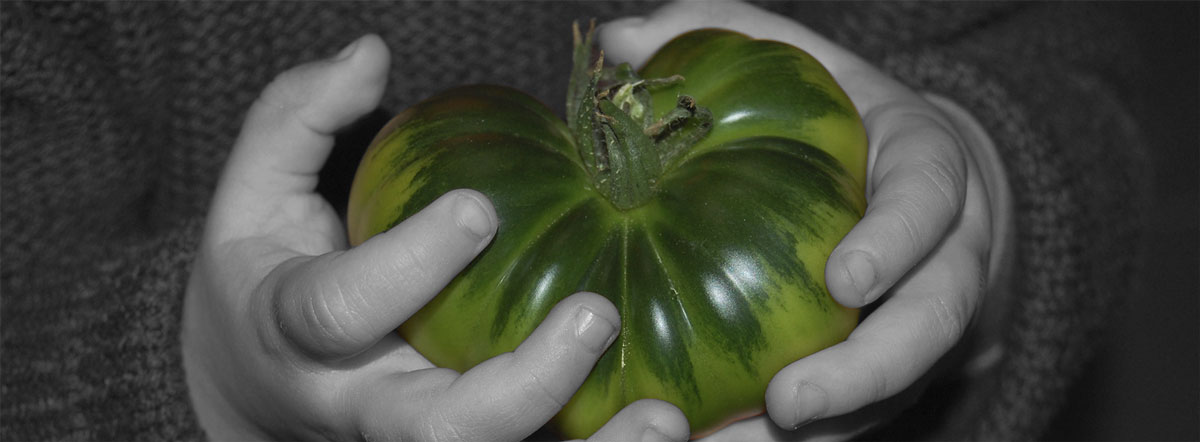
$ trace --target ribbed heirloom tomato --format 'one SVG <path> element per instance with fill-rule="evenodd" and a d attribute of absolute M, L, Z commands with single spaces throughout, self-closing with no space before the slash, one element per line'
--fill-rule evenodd
<path fill-rule="evenodd" d="M 856 324 L 858 311 L 838 305 L 823 284 L 825 263 L 834 246 L 862 216 L 867 140 L 856 109 L 823 66 L 799 48 L 723 30 L 698 30 L 679 36 L 660 49 L 638 73 L 626 65 L 602 69 L 602 55 L 592 62 L 592 30 L 581 36 L 576 27 L 575 71 L 569 86 L 567 123 L 523 92 L 496 86 L 467 86 L 438 94 L 401 113 L 381 131 L 361 162 L 351 192 L 348 217 L 350 239 L 356 245 L 400 222 L 449 190 L 472 187 L 490 197 L 501 223 L 492 244 L 429 304 L 399 328 L 403 336 L 434 364 L 463 371 L 486 359 L 516 349 L 559 300 L 578 291 L 592 291 L 610 299 L 621 313 L 621 333 L 553 423 L 564 437 L 587 438 L 622 407 L 641 398 L 660 398 L 681 407 L 697 436 L 764 410 L 764 390 L 773 375 L 787 364 L 844 339 Z"/>

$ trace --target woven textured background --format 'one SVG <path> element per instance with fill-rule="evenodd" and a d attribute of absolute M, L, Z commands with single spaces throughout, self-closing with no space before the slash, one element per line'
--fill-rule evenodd
<path fill-rule="evenodd" d="M 385 117 L 439 90 L 466 83 L 487 82 L 523 89 L 561 113 L 569 56 L 569 24 L 572 19 L 606 19 L 646 12 L 654 5 L 627 2 L 471 3 L 270 3 L 53 2 L 4 4 L 2 15 L 2 116 L 0 126 L 2 203 L 3 357 L 0 439 L 170 440 L 203 438 L 190 411 L 179 359 L 178 322 L 187 269 L 215 180 L 250 103 L 274 75 L 296 64 L 328 56 L 364 32 L 380 33 L 393 52 L 390 84 L 379 113 L 352 132 L 371 133 Z M 915 87 L 951 97 L 978 115 L 997 142 L 1009 168 L 1018 206 L 1019 288 L 1005 340 L 1007 355 L 992 378 L 963 387 L 967 398 L 989 398 L 963 408 L 947 431 L 984 438 L 1025 439 L 1039 434 L 1092 349 L 1092 343 L 1113 298 L 1131 288 L 1139 208 L 1131 196 L 1144 191 L 1143 145 L 1116 91 L 1127 89 L 1129 57 L 1117 20 L 1095 5 L 888 3 L 767 3 L 849 47 Z M 331 163 L 355 165 L 353 133 L 346 135 Z M 340 188 L 324 186 L 336 198 Z"/>

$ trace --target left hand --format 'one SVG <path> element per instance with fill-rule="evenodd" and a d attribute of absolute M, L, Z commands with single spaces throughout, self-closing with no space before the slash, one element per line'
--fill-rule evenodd
<path fill-rule="evenodd" d="M 859 307 L 884 299 L 845 341 L 788 365 L 773 378 L 766 392 L 766 408 L 773 425 L 763 416 L 738 422 L 712 436 L 716 439 L 742 440 L 840 438 L 856 434 L 896 412 L 903 403 L 884 400 L 906 391 L 913 392 L 937 361 L 962 339 L 983 300 L 993 245 L 1001 240 L 991 224 L 1003 214 L 996 195 L 1006 189 L 987 187 L 985 181 L 998 182 L 999 164 L 986 164 L 987 180 L 970 151 L 990 142 L 981 130 L 943 112 L 941 108 L 850 52 L 789 19 L 739 2 L 681 2 L 668 5 L 646 17 L 625 18 L 602 26 L 598 38 L 609 60 L 640 66 L 666 41 L 688 30 L 709 27 L 731 29 L 754 37 L 785 42 L 808 51 L 825 66 L 848 94 L 861 114 L 870 141 L 866 214 L 833 252 L 826 266 L 826 283 L 833 297 L 844 306 Z M 817 420 L 798 433 L 789 431 Z M 857 411 L 864 411 L 835 420 L 825 420 Z"/>
<path fill-rule="evenodd" d="M 515 351 L 491 358 L 462 373 L 432 365 L 393 330 L 437 294 L 494 236 L 499 223 L 489 200 L 480 193 L 464 189 L 451 192 L 385 232 L 351 249 L 346 242 L 345 229 L 332 207 L 315 192 L 318 173 L 333 146 L 333 133 L 374 108 L 384 92 L 390 55 L 378 36 L 365 36 L 334 58 L 306 63 L 277 76 L 250 109 L 217 188 L 186 293 L 183 323 L 182 350 L 189 391 L 199 423 L 213 440 L 521 440 L 546 423 L 574 393 L 619 330 L 619 314 L 601 295 L 582 293 L 565 298 Z M 648 437 L 658 440 L 686 440 L 687 423 L 678 409 L 662 401 L 642 400 L 625 407 L 588 440 L 619 441 Z"/>

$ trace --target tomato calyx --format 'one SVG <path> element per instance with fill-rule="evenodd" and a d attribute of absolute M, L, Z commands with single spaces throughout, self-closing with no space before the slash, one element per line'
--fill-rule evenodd
<path fill-rule="evenodd" d="M 675 107 L 658 119 L 654 118 L 650 90 L 684 82 L 683 76 L 642 79 L 627 62 L 614 67 L 603 67 L 604 57 L 602 50 L 592 62 L 592 51 L 595 28 L 593 20 L 585 34 L 581 35 L 577 21 L 573 26 L 574 48 L 573 60 L 574 68 L 569 82 L 567 98 L 567 121 L 584 167 L 592 178 L 593 187 L 618 209 L 629 210 L 647 202 L 656 194 L 658 178 L 710 131 L 713 120 L 711 112 L 698 104 L 691 96 L 681 95 Z"/>

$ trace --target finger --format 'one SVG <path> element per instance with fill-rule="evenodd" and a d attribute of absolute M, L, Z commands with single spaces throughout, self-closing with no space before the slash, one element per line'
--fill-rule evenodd
<path fill-rule="evenodd" d="M 271 299 L 275 320 L 266 324 L 280 328 L 283 336 L 309 355 L 319 359 L 341 359 L 359 353 L 393 330 L 429 301 L 464 268 L 491 241 L 498 223 L 494 209 L 485 196 L 472 190 L 456 190 L 448 193 L 396 226 L 345 252 L 289 261 L 277 271 L 281 276 Z"/>
<path fill-rule="evenodd" d="M 641 66 L 663 45 L 676 36 L 690 30 L 711 27 L 733 30 L 754 38 L 784 42 L 802 49 L 818 60 L 845 88 L 854 105 L 861 110 L 870 109 L 883 103 L 916 98 L 914 94 L 895 80 L 881 73 L 862 58 L 789 18 L 738 1 L 681 1 L 666 5 L 646 17 L 628 17 L 605 23 L 598 30 L 597 40 L 605 52 L 606 59 L 616 63 L 627 62 L 634 66 Z"/>
<path fill-rule="evenodd" d="M 334 132 L 375 108 L 386 84 L 389 56 L 386 46 L 378 36 L 367 35 L 350 44 L 335 57 L 302 65 L 282 73 L 268 85 L 249 110 L 241 132 L 231 153 L 218 188 L 218 203 L 213 210 L 228 217 L 231 224 L 238 224 L 238 214 L 251 213 L 265 201 L 277 200 L 280 194 L 309 193 L 315 188 L 318 174 L 333 145 Z"/>
<path fill-rule="evenodd" d="M 968 154 L 964 201 L 947 232 L 930 254 L 893 288 L 891 297 L 861 323 L 846 341 L 791 364 L 780 371 L 768 386 L 766 398 L 769 416 L 779 427 L 792 428 L 819 418 L 844 415 L 871 405 L 876 411 L 890 409 L 896 402 L 880 407 L 881 401 L 909 388 L 959 341 L 983 300 L 991 248 L 991 216 L 988 194 L 977 165 Z M 882 159 L 884 168 L 889 167 L 888 162 L 900 160 Z M 836 430 L 840 423 L 825 428 Z"/>
<path fill-rule="evenodd" d="M 596 31 L 596 37 L 599 47 L 603 49 L 606 60 L 612 64 L 628 63 L 636 67 L 643 65 L 655 51 L 670 39 L 664 35 L 642 35 L 648 33 L 643 28 L 646 21 L 646 17 L 635 16 L 622 18 L 601 24 Z"/>
<path fill-rule="evenodd" d="M 846 341 L 791 364 L 779 372 L 768 386 L 766 397 L 769 417 L 782 428 L 791 428 L 819 418 L 842 415 L 879 402 L 909 387 L 958 342 L 982 302 L 990 251 L 990 215 L 986 191 L 979 173 L 969 173 L 967 198 L 960 215 L 940 245 L 907 277 L 894 287 L 891 297 L 861 323 Z"/>
<path fill-rule="evenodd" d="M 899 393 L 923 375 L 961 338 L 978 304 L 983 284 L 986 255 L 955 244 L 943 247 L 897 288 L 892 297 L 864 320 L 846 341 L 795 362 L 784 368 L 771 380 L 766 393 L 767 409 L 771 419 L 780 427 L 792 429 L 818 419 L 846 414 Z"/>
<path fill-rule="evenodd" d="M 766 414 L 735 422 L 704 438 L 705 442 L 783 441 L 828 442 L 838 442 L 850 440 L 884 424 L 895 420 L 898 415 L 911 407 L 924 391 L 933 376 L 924 375 L 908 388 L 890 398 L 870 404 L 848 414 L 817 420 L 796 429 L 786 429 L 779 426 Z"/>
<path fill-rule="evenodd" d="M 385 413 L 367 410 L 369 433 L 393 437 L 408 436 L 424 440 L 519 440 L 531 434 L 556 414 L 580 386 L 600 356 L 616 337 L 621 322 L 616 309 L 607 299 L 593 293 L 577 293 L 565 299 L 555 306 L 537 329 L 513 352 L 500 355 L 481 363 L 459 377 L 445 376 L 445 370 L 425 370 L 404 375 L 399 381 L 388 383 L 388 391 L 381 394 L 369 393 L 373 398 L 366 403 L 390 404 Z M 405 434 L 406 429 L 416 429 L 420 434 Z M 412 398 L 406 401 L 396 401 L 399 397 Z"/>
<path fill-rule="evenodd" d="M 863 119 L 875 154 L 869 167 L 868 204 L 864 217 L 842 240 L 832 253 L 826 267 L 826 281 L 829 291 L 839 303 L 852 307 L 860 307 L 875 300 L 939 244 L 950 226 L 958 219 L 966 193 L 968 171 L 961 142 L 941 114 L 922 101 L 898 103 L 874 109 Z"/>
<path fill-rule="evenodd" d="M 614 442 L 635 441 L 652 442 L 687 441 L 691 432 L 687 419 L 677 407 L 667 402 L 654 399 L 643 399 L 626 406 L 591 436 L 587 440 L 591 442 Z"/>
<path fill-rule="evenodd" d="M 801 27 L 790 19 L 742 2 L 730 1 L 679 1 L 665 5 L 645 17 L 632 17 L 616 20 L 602 25 L 598 31 L 598 41 L 605 52 L 606 58 L 618 63 L 626 62 L 639 67 L 661 46 L 678 35 L 691 30 L 711 27 L 732 30 L 755 38 L 776 40 L 795 45 L 799 42 L 805 42 L 810 35 Z"/>
<path fill-rule="evenodd" d="M 680 1 L 668 4 L 645 17 L 630 17 L 616 20 L 603 24 L 598 31 L 598 40 L 605 51 L 606 57 L 616 62 L 628 62 L 636 66 L 642 64 L 660 47 L 671 39 L 687 31 L 704 28 L 722 28 L 742 33 L 754 38 L 780 41 L 799 47 L 810 53 L 833 72 L 848 70 L 866 62 L 791 19 L 743 2 L 733 1 Z"/>

